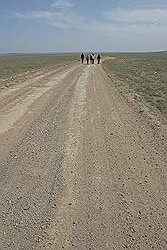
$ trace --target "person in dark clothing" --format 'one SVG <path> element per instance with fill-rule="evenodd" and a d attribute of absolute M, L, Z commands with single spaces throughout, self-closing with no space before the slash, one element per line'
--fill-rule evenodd
<path fill-rule="evenodd" d="M 96 55 L 92 54 L 92 64 L 94 64 L 95 60 L 95 56 Z"/>
<path fill-rule="evenodd" d="M 100 63 L 101 57 L 99 53 L 97 57 L 98 63 L 99 65 Z"/>
<path fill-rule="evenodd" d="M 83 65 L 84 62 L 84 54 L 82 52 L 81 57 L 81 61 Z"/>
<path fill-rule="evenodd" d="M 88 53 L 86 57 L 87 65 L 89 64 L 90 57 Z"/>
<path fill-rule="evenodd" d="M 92 65 L 92 53 L 90 56 L 90 62 Z"/>

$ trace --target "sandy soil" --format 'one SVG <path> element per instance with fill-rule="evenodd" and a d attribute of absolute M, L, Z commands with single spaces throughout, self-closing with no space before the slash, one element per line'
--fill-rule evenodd
<path fill-rule="evenodd" d="M 0 91 L 0 151 L 1 155 L 0 176 L 0 249 L 5 250 L 15 249 L 22 250 L 44 249 L 49 250 L 71 249 L 82 250 L 120 250 L 124 249 L 145 250 L 167 250 L 167 186 L 166 127 L 163 123 L 156 127 L 150 125 L 150 121 L 139 112 L 136 106 L 123 97 L 116 89 L 111 79 L 108 78 L 99 65 L 84 65 L 74 64 L 60 69 L 42 74 L 22 83 Z"/>

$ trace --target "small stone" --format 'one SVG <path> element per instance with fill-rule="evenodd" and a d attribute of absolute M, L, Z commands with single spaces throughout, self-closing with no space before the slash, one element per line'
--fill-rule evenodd
<path fill-rule="evenodd" d="M 23 206 L 23 210 L 25 210 L 25 211 L 30 209 L 30 207 L 29 206 L 25 206 L 24 208 Z"/>

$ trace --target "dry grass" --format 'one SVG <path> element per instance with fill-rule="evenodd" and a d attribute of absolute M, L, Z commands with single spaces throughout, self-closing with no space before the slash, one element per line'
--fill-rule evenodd
<path fill-rule="evenodd" d="M 16 81 L 18 76 L 26 75 L 40 70 L 44 70 L 55 68 L 66 64 L 74 61 L 78 60 L 79 56 L 80 55 L 74 54 L 42 54 L 30 55 L 26 54 L 28 55 L 1 55 L 0 58 L 0 85 L 3 86 L 10 86 Z"/>
<path fill-rule="evenodd" d="M 103 68 L 108 74 L 112 74 L 118 79 L 120 84 L 130 91 L 130 92 L 134 94 L 134 97 L 145 103 L 146 105 L 151 107 L 151 108 L 167 117 L 167 53 L 164 52 L 160 53 L 149 53 L 137 54 L 133 53 L 127 54 L 114 54 L 115 60 L 107 60 L 103 62 Z"/>

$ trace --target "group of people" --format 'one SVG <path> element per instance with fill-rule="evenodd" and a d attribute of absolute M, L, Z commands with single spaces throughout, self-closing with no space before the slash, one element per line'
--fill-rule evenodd
<path fill-rule="evenodd" d="M 91 64 L 95 64 L 95 60 L 97 57 L 97 63 L 100 64 L 101 56 L 99 53 L 96 58 L 95 54 L 91 53 L 93 54 L 86 54 L 85 56 L 83 52 L 81 55 L 81 61 L 83 65 L 85 59 L 86 61 L 86 63 L 89 64 L 90 63 Z"/>

